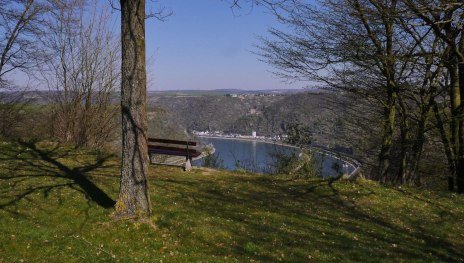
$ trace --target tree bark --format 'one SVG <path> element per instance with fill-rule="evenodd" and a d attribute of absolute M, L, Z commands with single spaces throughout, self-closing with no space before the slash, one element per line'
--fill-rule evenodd
<path fill-rule="evenodd" d="M 382 141 L 381 150 L 379 154 L 379 158 L 378 179 L 384 183 L 388 181 L 390 165 L 391 151 L 392 146 L 393 142 L 393 136 L 395 123 L 396 111 L 396 105 L 397 93 L 393 91 L 390 91 L 388 97 L 388 104 L 384 108 L 384 121 L 383 126 L 384 132 Z"/>
<path fill-rule="evenodd" d="M 427 105 L 425 109 L 422 110 L 417 129 L 415 136 L 414 142 L 412 145 L 411 153 L 409 157 L 407 171 L 405 176 L 407 180 L 410 185 L 415 185 L 420 183 L 421 175 L 417 173 L 421 159 L 423 148 L 425 141 L 425 126 L 427 121 L 431 106 Z"/>
<path fill-rule="evenodd" d="M 444 149 L 446 157 L 447 157 L 449 173 L 448 182 L 448 190 L 453 191 L 454 189 L 454 181 L 456 173 L 455 159 L 454 155 L 453 146 L 452 146 L 447 134 L 444 122 L 441 117 L 440 114 L 437 103 L 435 102 L 434 101 L 433 108 L 434 114 L 436 119 L 437 125 L 438 130 L 439 130 Z"/>
<path fill-rule="evenodd" d="M 457 189 L 458 193 L 464 193 L 464 118 L 464 111 L 462 101 L 462 97 L 464 94 L 464 61 L 460 61 L 458 69 L 459 73 L 459 81 L 460 103 L 458 113 L 458 138 L 459 136 L 458 142 L 459 144 L 457 162 L 457 170 L 456 179 Z"/>
<path fill-rule="evenodd" d="M 400 157 L 399 170 L 396 179 L 394 183 L 401 184 L 405 183 L 408 179 L 409 169 L 409 154 L 408 150 L 409 138 L 409 127 L 407 117 L 407 110 L 402 99 L 400 97 L 399 102 L 401 116 L 400 123 Z"/>
<path fill-rule="evenodd" d="M 119 197 L 116 206 L 116 217 L 142 217 L 149 216 L 151 212 L 150 200 L 148 190 L 147 174 L 149 161 L 147 147 L 147 126 L 146 103 L 146 76 L 145 53 L 145 0 L 121 0 L 121 15 L 122 69 L 121 103 L 122 119 L 122 162 Z"/>
<path fill-rule="evenodd" d="M 450 77 L 450 91 L 451 123 L 450 127 L 451 131 L 451 144 L 454 155 L 455 179 L 458 193 L 464 193 L 464 148 L 463 142 L 464 134 L 462 116 L 463 111 L 462 108 L 462 102 L 461 91 L 464 87 L 462 82 L 464 71 L 460 65 L 455 51 L 451 56 L 449 65 L 448 66 Z M 449 179 L 450 184 L 452 183 Z"/>

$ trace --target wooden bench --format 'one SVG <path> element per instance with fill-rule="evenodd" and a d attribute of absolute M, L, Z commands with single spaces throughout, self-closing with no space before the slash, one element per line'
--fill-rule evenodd
<path fill-rule="evenodd" d="M 191 169 L 191 163 L 192 159 L 201 155 L 201 152 L 193 148 L 198 144 L 192 141 L 171 140 L 167 139 L 152 138 L 148 138 L 148 152 L 151 161 L 152 154 L 156 154 L 186 157 L 185 170 L 187 171 Z"/>

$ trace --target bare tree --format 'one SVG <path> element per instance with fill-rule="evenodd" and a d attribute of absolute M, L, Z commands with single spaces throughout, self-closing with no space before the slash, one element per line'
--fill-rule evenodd
<path fill-rule="evenodd" d="M 27 105 L 28 101 L 24 99 L 24 93 L 16 87 L 11 87 L 4 82 L 0 90 L 0 136 L 4 136 L 6 138 L 17 138 L 21 135 L 24 135 L 19 131 L 24 119 L 24 110 Z"/>
<path fill-rule="evenodd" d="M 398 98 L 399 118 L 399 150 L 397 182 L 415 184 L 420 183 L 421 179 L 421 173 L 418 173 L 419 165 L 422 158 L 423 149 L 426 144 L 434 135 L 430 133 L 434 126 L 430 118 L 433 105 L 443 91 L 440 87 L 442 83 L 443 76 L 445 72 L 444 61 L 446 53 L 442 40 L 434 34 L 432 30 L 419 21 L 416 16 L 411 14 L 406 6 L 402 5 L 401 12 L 396 18 L 397 25 L 402 32 L 403 39 L 408 39 L 411 46 L 410 51 L 400 56 L 402 60 L 408 61 L 409 73 L 404 80 L 401 89 L 401 93 Z"/>
<path fill-rule="evenodd" d="M 4 82 L 6 74 L 18 70 L 27 70 L 34 66 L 40 60 L 40 56 L 37 52 L 37 38 L 43 34 L 46 26 L 45 18 L 49 11 L 53 5 L 47 1 L 35 0 L 1 0 L 0 3 L 0 59 L 0 82 Z"/>
<path fill-rule="evenodd" d="M 440 112 L 437 107 L 435 112 L 442 136 L 443 142 L 449 163 L 449 168 L 451 173 L 455 174 L 459 194 L 464 192 L 464 104 L 462 98 L 464 91 L 464 3 L 459 0 L 446 1 L 430 0 L 422 0 L 416 1 L 404 0 L 404 3 L 409 7 L 410 11 L 414 14 L 434 32 L 444 43 L 447 55 L 444 60 L 444 64 L 447 70 L 445 88 L 448 92 L 449 100 L 449 107 L 444 104 L 449 110 L 449 128 L 450 134 L 449 139 L 444 128 L 443 118 L 438 115 Z M 450 183 L 450 188 L 453 188 L 453 181 L 451 178 Z"/>
<path fill-rule="evenodd" d="M 37 49 L 38 40 L 43 34 L 47 27 L 46 19 L 49 12 L 53 8 L 53 3 L 45 0 L 0 0 L 0 103 L 1 127 L 0 134 L 10 137 L 15 137 L 19 136 L 18 128 L 20 127 L 24 116 L 24 109 L 27 104 L 24 97 L 27 87 L 21 87 L 12 81 L 9 76 L 20 71 L 30 73 L 37 65 L 45 59 Z"/>
<path fill-rule="evenodd" d="M 275 11 L 281 21 L 293 28 L 294 33 L 289 33 L 274 29 L 270 31 L 275 40 L 264 40 L 263 56 L 265 61 L 275 65 L 279 69 L 279 73 L 283 78 L 314 81 L 327 88 L 356 93 L 359 97 L 377 101 L 377 107 L 382 107 L 383 132 L 380 150 L 378 156 L 378 167 L 377 178 L 384 181 L 389 178 L 390 163 L 396 117 L 398 93 L 401 80 L 407 72 L 401 72 L 405 62 L 400 60 L 397 54 L 405 52 L 405 46 L 396 45 L 395 41 L 399 38 L 399 33 L 395 26 L 395 18 L 398 11 L 397 1 L 327 0 L 315 5 L 308 4 L 304 1 L 291 1 L 287 4 L 280 3 Z"/>
<path fill-rule="evenodd" d="M 120 76 L 119 71 L 119 43 L 111 28 L 109 13 L 97 11 L 97 5 L 91 6 L 91 11 L 87 12 L 84 2 L 76 1 L 53 11 L 53 23 L 47 36 L 43 41 L 45 48 L 44 53 L 48 53 L 49 59 L 40 66 L 40 80 L 49 88 L 51 96 L 52 122 L 54 137 L 60 140 L 82 146 L 101 147 L 115 136 L 115 127 L 117 123 L 117 108 L 114 104 L 114 96 L 119 87 Z"/>
<path fill-rule="evenodd" d="M 411 7 L 402 1 L 352 0 L 325 0 L 312 4 L 306 1 L 293 0 L 289 1 L 263 1 L 290 30 L 270 29 L 271 39 L 264 39 L 260 54 L 266 62 L 278 68 L 277 75 L 289 80 L 310 81 L 330 90 L 334 90 L 342 94 L 353 94 L 356 98 L 356 104 L 344 102 L 347 110 L 354 114 L 357 125 L 366 127 L 369 134 L 361 133 L 370 138 L 373 145 L 379 145 L 376 179 L 384 182 L 416 184 L 420 182 L 420 176 L 417 172 L 429 131 L 434 127 L 429 117 L 435 102 L 442 93 L 443 77 L 445 73 L 444 60 L 448 51 L 444 47 L 444 41 L 428 26 L 421 22 L 416 12 L 411 12 Z M 376 119 L 380 117 L 382 121 L 380 127 Z M 379 133 L 380 140 L 371 137 Z M 371 151 L 369 145 L 366 150 Z"/>

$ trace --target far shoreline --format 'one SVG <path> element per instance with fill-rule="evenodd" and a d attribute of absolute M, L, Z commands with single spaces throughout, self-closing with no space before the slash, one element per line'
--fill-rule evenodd
<path fill-rule="evenodd" d="M 239 140 L 244 141 L 257 142 L 271 144 L 288 147 L 293 148 L 301 149 L 301 148 L 296 146 L 287 144 L 282 142 L 273 141 L 257 139 L 250 138 L 236 137 L 223 137 L 219 136 L 203 135 L 195 135 L 196 137 L 205 138 L 221 139 L 230 140 Z"/>
<path fill-rule="evenodd" d="M 311 148 L 319 150 L 319 153 L 325 155 L 338 159 L 351 166 L 353 170 L 348 177 L 355 176 L 359 172 L 361 167 L 361 163 L 357 160 L 351 157 L 341 153 L 335 152 L 329 149 L 325 149 L 321 147 L 317 146 L 311 146 Z M 195 134 L 196 137 L 203 138 L 221 139 L 226 140 L 236 140 L 252 142 L 256 142 L 277 145 L 297 149 L 302 150 L 302 148 L 297 146 L 291 145 L 281 142 L 265 140 L 251 138 L 233 137 L 226 137 L 210 135 L 199 135 Z"/>

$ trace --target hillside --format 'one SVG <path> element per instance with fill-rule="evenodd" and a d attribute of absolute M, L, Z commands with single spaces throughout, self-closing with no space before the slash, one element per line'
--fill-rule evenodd
<path fill-rule="evenodd" d="M 254 130 L 260 135 L 271 136 L 286 133 L 286 124 L 290 122 L 299 122 L 310 126 L 315 135 L 315 139 L 322 143 L 330 141 L 334 132 L 339 128 L 338 124 L 343 117 L 342 111 L 335 116 L 329 106 L 329 100 L 333 100 L 334 94 L 319 92 L 303 92 L 298 94 L 287 93 L 276 95 L 268 94 L 261 96 L 250 94 L 234 97 L 212 94 L 200 96 L 171 96 L 156 94 L 150 97 L 150 104 L 163 109 L 170 114 L 171 122 L 175 122 L 184 127 L 189 131 L 195 130 L 200 131 L 223 131 L 229 133 L 250 134 Z"/>
<path fill-rule="evenodd" d="M 284 177 L 237 173 L 206 169 L 195 169 L 188 174 L 175 167 L 150 166 L 150 186 L 154 211 L 149 223 L 126 221 L 113 222 L 110 217 L 119 186 L 117 159 L 105 153 L 58 146 L 50 143 L 15 143 L 1 142 L 0 150 L 0 262 L 81 262 L 85 261 L 146 262 L 200 261 L 210 262 L 281 261 L 287 262 L 328 261 L 376 262 L 383 261 L 464 261 L 464 255 L 464 197 L 455 194 L 405 188 L 387 188 L 370 181 L 338 181 L 332 184 L 320 179 L 302 180 L 289 180 Z"/>
<path fill-rule="evenodd" d="M 186 132 L 185 127 L 181 124 L 178 121 L 173 115 L 173 113 L 169 112 L 162 108 L 155 106 L 153 106 L 148 109 L 147 115 L 148 123 L 148 136 L 151 137 L 161 138 L 180 139 L 186 139 L 188 136 Z"/>
<path fill-rule="evenodd" d="M 160 137 L 170 137 L 180 139 L 185 139 L 188 133 L 194 130 L 201 131 L 223 131 L 229 133 L 249 134 L 253 131 L 257 131 L 258 135 L 273 136 L 285 133 L 286 124 L 290 122 L 299 122 L 310 126 L 315 135 L 315 139 L 322 143 L 328 143 L 334 138 L 333 134 L 340 130 L 340 121 L 344 116 L 342 110 L 336 111 L 337 105 L 332 103 L 336 95 L 332 93 L 324 92 L 297 90 L 275 90 L 257 91 L 235 90 L 219 90 L 205 91 L 200 90 L 180 91 L 169 91 L 149 92 L 148 97 L 148 114 L 149 136 Z M 9 98 L 30 103 L 33 107 L 40 107 L 50 102 L 50 97 L 56 96 L 52 91 L 31 91 L 22 93 L 0 93 L 0 100 Z M 111 94 L 113 104 L 119 104 L 119 94 Z M 237 97 L 226 96 L 234 93 Z"/>

